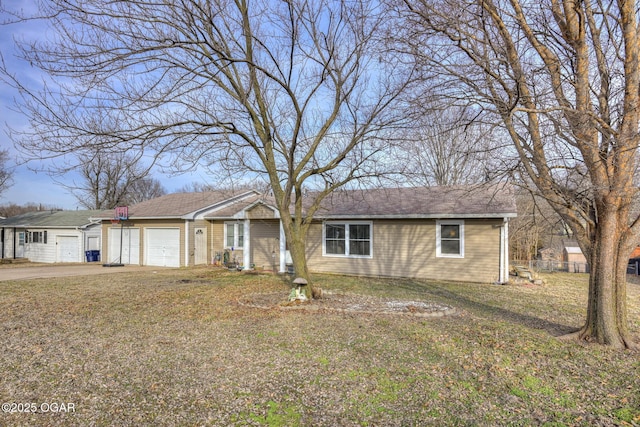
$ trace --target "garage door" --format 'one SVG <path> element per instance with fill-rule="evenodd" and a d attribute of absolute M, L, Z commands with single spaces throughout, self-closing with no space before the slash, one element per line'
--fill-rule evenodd
<path fill-rule="evenodd" d="M 176 228 L 145 228 L 145 265 L 172 267 L 180 267 L 180 229 Z"/>
<path fill-rule="evenodd" d="M 108 260 L 101 259 L 110 263 L 117 263 L 139 265 L 140 261 L 139 255 L 140 251 L 140 230 L 137 228 L 126 228 L 114 227 L 109 229 L 109 249 Z"/>
<path fill-rule="evenodd" d="M 79 257 L 80 250 L 79 247 L 79 238 L 76 236 L 56 236 L 57 252 L 57 262 L 80 262 L 81 260 Z"/>

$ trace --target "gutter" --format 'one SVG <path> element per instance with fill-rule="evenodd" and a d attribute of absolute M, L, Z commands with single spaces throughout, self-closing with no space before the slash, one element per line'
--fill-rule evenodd
<path fill-rule="evenodd" d="M 386 219 L 493 219 L 514 218 L 518 215 L 514 213 L 497 213 L 495 214 L 404 214 L 382 215 L 345 214 L 337 215 L 329 215 L 325 216 L 321 215 L 314 215 L 313 220 L 345 220 L 350 219 L 363 220 Z M 234 220 L 242 217 L 225 216 L 223 217 L 207 216 L 203 219 L 210 220 Z M 278 219 L 278 217 L 274 217 L 273 219 Z"/>
<path fill-rule="evenodd" d="M 381 215 L 350 215 L 348 214 L 323 216 L 319 215 L 315 215 L 312 219 L 322 220 L 345 219 L 496 219 L 513 218 L 517 217 L 517 213 L 505 213 L 483 214 L 458 214 L 451 213 L 447 214 L 403 214 Z"/>

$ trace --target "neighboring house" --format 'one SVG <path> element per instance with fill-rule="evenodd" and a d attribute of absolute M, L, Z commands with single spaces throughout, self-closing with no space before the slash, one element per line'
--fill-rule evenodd
<path fill-rule="evenodd" d="M 34 211 L 0 220 L 0 226 L 1 258 L 8 259 L 26 258 L 33 262 L 55 263 L 74 262 L 82 262 L 86 261 L 85 251 L 99 251 L 101 244 L 101 229 L 99 221 L 88 219 L 102 212 L 85 210 L 71 211 L 64 211 L 52 210 L 50 211 Z"/>
<path fill-rule="evenodd" d="M 468 187 L 456 186 L 340 191 L 329 196 L 315 216 L 307 239 L 307 260 L 310 271 L 392 277 L 409 277 L 480 282 L 504 282 L 508 280 L 508 223 L 516 214 L 515 200 L 509 187 Z M 190 265 L 220 263 L 224 260 L 236 261 L 246 269 L 255 268 L 285 272 L 290 261 L 278 211 L 272 199 L 255 191 L 235 192 L 210 192 L 170 194 L 129 207 L 127 221 L 111 222 L 112 212 L 96 217 L 103 220 L 103 262 L 177 267 Z"/>
<path fill-rule="evenodd" d="M 561 254 L 558 254 L 558 250 L 555 248 L 551 247 L 547 247 L 538 250 L 538 259 L 542 261 L 560 261 L 561 259 Z"/>

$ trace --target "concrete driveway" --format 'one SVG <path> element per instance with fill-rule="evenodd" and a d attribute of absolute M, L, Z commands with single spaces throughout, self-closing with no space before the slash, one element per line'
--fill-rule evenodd
<path fill-rule="evenodd" d="M 0 266 L 0 281 L 15 280 L 24 280 L 42 278 L 58 277 L 81 276 L 86 275 L 109 274 L 126 272 L 149 271 L 164 269 L 164 267 L 140 266 L 129 265 L 118 267 L 103 267 L 101 263 L 92 264 L 84 264 L 64 265 L 62 264 L 48 265 L 37 264 L 17 267 L 13 266 Z"/>

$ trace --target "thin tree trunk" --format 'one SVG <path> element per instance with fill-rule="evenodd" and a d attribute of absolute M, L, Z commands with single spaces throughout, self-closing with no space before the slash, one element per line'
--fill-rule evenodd
<path fill-rule="evenodd" d="M 309 285 L 305 287 L 305 294 L 309 301 L 312 297 L 312 285 L 307 268 L 306 255 L 306 242 L 308 227 L 300 223 L 301 219 L 297 219 L 292 216 L 285 213 L 281 218 L 290 254 L 292 259 L 295 277 L 300 277 L 306 279 Z"/>
<path fill-rule="evenodd" d="M 289 243 L 290 252 L 292 257 L 295 277 L 305 278 L 309 284 L 305 288 L 305 294 L 308 300 L 312 299 L 312 285 L 307 268 L 306 257 L 306 243 L 305 245 L 306 238 L 302 239 L 293 238 Z"/>

